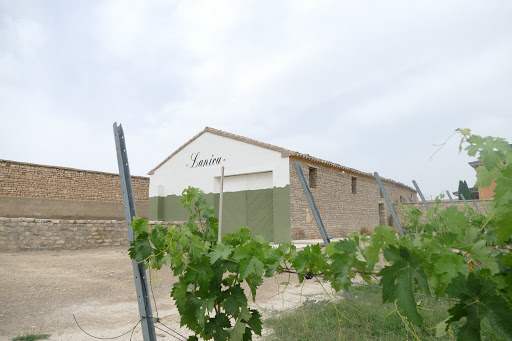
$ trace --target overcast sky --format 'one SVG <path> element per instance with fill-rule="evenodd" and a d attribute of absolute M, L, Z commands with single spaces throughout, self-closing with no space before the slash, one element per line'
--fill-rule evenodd
<path fill-rule="evenodd" d="M 427 196 L 435 196 L 446 190 L 456 191 L 459 180 L 466 180 L 471 187 L 475 181 L 474 170 L 466 163 L 472 159 L 458 153 L 458 139 L 454 138 L 429 161 L 438 144 L 444 142 L 456 128 L 471 128 L 475 134 L 504 137 L 512 143 L 512 1 L 240 1 L 31 1 L 0 1 L 0 159 L 118 173 L 112 125 L 115 121 L 123 124 L 132 175 L 144 175 L 184 143 L 207 126 L 252 138 L 368 172 L 378 171 L 380 175 L 411 185 L 414 178 Z"/>

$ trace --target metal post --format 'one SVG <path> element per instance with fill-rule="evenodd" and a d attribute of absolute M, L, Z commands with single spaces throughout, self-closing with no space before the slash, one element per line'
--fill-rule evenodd
<path fill-rule="evenodd" d="M 461 192 L 460 195 L 464 202 L 467 207 L 469 207 L 469 206 L 463 194 Z"/>
<path fill-rule="evenodd" d="M 382 193 L 389 209 L 390 210 L 394 220 L 397 225 L 399 232 L 403 237 L 405 234 L 396 214 L 394 209 L 389 198 L 385 189 L 377 172 L 373 172 Z"/>
<path fill-rule="evenodd" d="M 299 163 L 295 161 L 294 166 L 295 168 L 303 189 L 315 219 L 321 235 L 325 245 L 329 245 L 330 241 L 319 213 L 315 202 L 312 194 L 306 181 L 301 167 Z"/>
<path fill-rule="evenodd" d="M 412 180 L 413 184 L 418 193 L 419 194 L 422 201 L 427 210 L 427 212 L 430 208 L 423 195 L 420 189 L 415 180 Z"/>
<path fill-rule="evenodd" d="M 472 198 L 471 200 L 475 207 L 477 211 L 481 214 L 481 212 L 478 206 L 474 200 Z"/>
<path fill-rule="evenodd" d="M 125 141 L 123 130 L 121 125 L 114 123 L 113 127 L 117 154 L 118 164 L 122 190 L 124 207 L 128 233 L 130 244 L 134 239 L 134 232 L 130 224 L 133 219 L 136 215 L 135 203 L 133 194 Z M 150 300 L 149 296 L 145 269 L 144 264 L 136 262 L 132 259 L 132 265 L 134 273 L 134 277 L 138 302 L 143 337 L 144 341 L 157 341 L 156 336 Z"/>
<path fill-rule="evenodd" d="M 321 235 L 325 245 L 328 246 L 330 243 L 330 238 L 329 238 L 322 220 L 318 210 L 313 196 L 308 186 L 300 164 L 295 161 L 294 166 L 300 182 L 314 216 Z M 343 289 L 343 293 L 344 291 L 345 296 L 348 300 L 352 300 L 352 296 L 350 290 Z"/>
<path fill-rule="evenodd" d="M 223 192 L 224 172 L 224 166 L 222 166 L 221 169 L 220 189 L 219 211 L 219 215 L 218 232 L 218 242 L 220 243 L 222 238 L 221 235 L 222 228 L 223 208 Z"/>
<path fill-rule="evenodd" d="M 452 198 L 450 193 L 448 192 L 450 191 L 446 191 L 447 194 L 453 206 L 457 206 L 456 205 L 454 201 Z"/>

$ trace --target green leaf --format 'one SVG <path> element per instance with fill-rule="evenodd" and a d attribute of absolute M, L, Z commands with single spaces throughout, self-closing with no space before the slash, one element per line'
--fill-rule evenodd
<path fill-rule="evenodd" d="M 225 297 L 224 307 L 228 315 L 233 315 L 239 312 L 241 307 L 247 306 L 247 298 L 243 290 L 239 284 L 234 286 L 223 292 Z"/>
<path fill-rule="evenodd" d="M 497 293 L 496 284 L 488 278 L 481 276 L 479 272 L 472 272 L 466 277 L 460 273 L 447 288 L 447 294 L 461 300 L 454 307 L 448 310 L 450 317 L 448 323 L 459 321 L 462 317 L 466 317 L 466 322 L 460 329 L 457 336 L 458 340 L 481 340 L 481 323 L 484 318 L 487 319 L 494 329 L 507 338 L 512 340 L 512 311 L 503 297 Z"/>
<path fill-rule="evenodd" d="M 468 224 L 467 218 L 464 213 L 460 211 L 455 206 L 451 206 L 440 212 L 440 216 L 441 216 L 446 226 L 446 230 L 451 233 L 460 234 L 460 229 L 464 229 Z"/>
<path fill-rule="evenodd" d="M 247 329 L 247 322 L 250 320 L 251 316 L 250 310 L 244 307 L 240 313 L 239 317 L 238 318 L 234 327 L 230 333 L 230 340 L 236 341 L 240 341 L 244 339 L 244 335 L 246 332 L 251 333 L 250 329 Z"/>
<path fill-rule="evenodd" d="M 246 331 L 246 323 L 244 322 L 240 319 L 238 319 L 235 324 L 233 328 L 230 332 L 230 340 L 235 341 L 241 341 L 243 340 L 243 336 Z"/>
<path fill-rule="evenodd" d="M 512 267 L 512 253 L 509 253 L 505 255 L 502 257 L 501 263 L 501 266 L 506 267 Z"/>
<path fill-rule="evenodd" d="M 379 255 L 383 247 L 390 245 L 397 245 L 397 238 L 394 231 L 394 228 L 390 226 L 377 226 L 372 234 L 370 238 L 370 245 L 366 247 L 364 251 L 366 256 L 366 259 L 368 263 L 368 270 L 373 271 L 376 263 L 378 263 L 379 259 Z"/>
<path fill-rule="evenodd" d="M 241 260 L 240 259 L 239 267 L 240 271 L 241 279 L 245 279 L 251 275 L 262 276 L 264 268 L 264 263 L 255 256 L 251 257 L 245 258 Z"/>
<path fill-rule="evenodd" d="M 262 324 L 261 317 L 260 313 L 256 310 L 254 309 L 250 309 L 251 315 L 250 319 L 247 321 L 249 326 L 254 332 L 256 334 L 261 336 L 262 328 Z"/>
<path fill-rule="evenodd" d="M 143 219 L 139 217 L 133 217 L 133 219 L 130 225 L 133 229 L 136 237 L 137 235 L 147 231 L 149 228 L 149 222 L 145 219 Z"/>
<path fill-rule="evenodd" d="M 347 239 L 332 243 L 326 248 L 326 253 L 331 254 L 330 258 L 332 263 L 327 274 L 332 277 L 331 282 L 332 287 L 337 291 L 341 290 L 343 288 L 347 289 L 351 285 L 351 281 L 348 277 L 351 269 L 356 259 L 356 246 L 354 240 Z"/>
<path fill-rule="evenodd" d="M 434 264 L 434 273 L 437 277 L 439 283 L 436 289 L 436 294 L 442 295 L 450 282 L 460 273 L 467 269 L 467 265 L 462 256 L 457 254 L 451 253 L 444 253 Z"/>
<path fill-rule="evenodd" d="M 306 246 L 303 250 L 298 252 L 296 257 L 292 263 L 293 267 L 298 271 L 296 272 L 302 272 L 306 271 L 315 274 L 322 272 L 328 268 L 327 263 L 327 257 L 322 252 L 321 248 L 319 244 L 314 244 L 316 245 Z M 298 279 L 303 279 L 300 275 Z"/>
<path fill-rule="evenodd" d="M 466 140 L 471 144 L 467 148 L 469 156 L 475 156 L 478 151 L 480 154 L 479 159 L 485 166 L 489 170 L 503 164 L 503 162 L 505 159 L 505 153 L 510 151 L 511 147 L 506 140 L 502 138 L 486 137 L 483 138 L 477 135 L 473 135 Z"/>
<path fill-rule="evenodd" d="M 499 272 L 498 264 L 497 262 L 497 258 L 492 256 L 492 250 L 486 244 L 485 240 L 482 239 L 477 242 L 471 245 L 467 246 L 463 246 L 459 247 L 460 250 L 467 251 L 476 262 L 481 264 L 484 267 L 488 268 L 493 275 Z"/>
<path fill-rule="evenodd" d="M 245 279 L 251 290 L 252 298 L 254 302 L 255 300 L 257 287 L 258 287 L 263 283 L 263 279 L 261 276 L 251 275 Z"/>
<path fill-rule="evenodd" d="M 231 324 L 228 317 L 223 313 L 219 313 L 214 317 L 210 317 L 204 328 L 204 335 L 203 335 L 205 339 L 210 339 L 213 337 L 215 341 L 226 341 L 229 337 L 229 332 L 225 329 L 231 327 Z"/>
<path fill-rule="evenodd" d="M 224 245 L 225 244 L 218 244 L 214 247 L 214 251 L 210 252 L 208 255 L 209 259 L 210 257 L 210 262 L 212 265 L 219 259 L 224 260 L 228 259 L 234 249 L 232 247 Z"/>
<path fill-rule="evenodd" d="M 447 318 L 436 325 L 436 337 L 440 338 L 441 337 L 445 336 L 447 334 L 446 331 L 449 325 L 447 322 L 448 320 L 448 318 Z"/>
<path fill-rule="evenodd" d="M 421 265 L 422 259 L 417 253 L 404 247 L 390 246 L 384 249 L 384 255 L 387 260 L 393 263 L 391 266 L 387 266 L 379 272 L 379 276 L 383 276 L 380 283 L 383 287 L 383 302 L 397 302 L 398 309 L 404 315 L 408 317 L 411 322 L 419 326 L 422 326 L 422 317 L 418 312 L 414 295 L 414 282 L 417 281 L 423 292 L 430 296 L 430 290 L 426 273 Z"/>
<path fill-rule="evenodd" d="M 132 243 L 130 248 L 129 251 L 130 257 L 134 260 L 139 263 L 144 261 L 152 255 L 153 250 L 150 243 L 148 239 L 143 239 L 141 240 L 136 240 Z"/>

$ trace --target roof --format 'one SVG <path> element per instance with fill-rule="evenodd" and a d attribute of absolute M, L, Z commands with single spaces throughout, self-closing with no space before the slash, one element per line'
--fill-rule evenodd
<path fill-rule="evenodd" d="M 283 157 L 295 157 L 315 162 L 335 168 L 348 172 L 369 177 L 374 178 L 374 175 L 370 173 L 364 172 L 348 167 L 332 162 L 328 161 L 305 154 L 290 150 L 277 146 L 227 132 L 209 127 L 205 127 L 205 129 L 193 137 L 174 152 L 149 172 L 148 175 L 152 175 L 160 167 L 184 148 L 203 134 L 207 132 L 224 137 L 258 146 L 264 148 L 279 152 L 281 153 Z M 396 185 L 402 186 L 416 192 L 413 188 L 402 183 L 389 179 L 380 177 L 383 181 L 390 182 Z"/>

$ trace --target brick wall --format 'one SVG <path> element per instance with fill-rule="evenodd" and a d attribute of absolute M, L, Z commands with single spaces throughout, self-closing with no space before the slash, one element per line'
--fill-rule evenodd
<path fill-rule="evenodd" d="M 5 252 L 35 250 L 71 250 L 86 249 L 109 246 L 122 246 L 129 247 L 127 229 L 125 221 L 117 220 L 70 220 L 48 219 L 20 218 L 4 218 L 0 217 L 0 252 Z M 150 222 L 150 226 L 158 224 L 168 226 L 175 224 L 183 224 L 183 222 Z"/>
<path fill-rule="evenodd" d="M 309 239 L 319 239 L 321 236 L 294 167 L 294 162 L 299 162 L 308 181 L 309 167 L 316 167 L 316 187 L 311 190 L 328 234 L 331 237 L 341 237 L 353 231 L 359 232 L 365 228 L 370 233 L 376 225 L 393 225 L 390 213 L 380 193 L 379 187 L 374 177 L 357 174 L 351 174 L 336 168 L 309 161 L 305 162 L 303 159 L 290 157 L 290 198 L 291 236 L 292 240 Z M 403 201 L 417 201 L 416 193 L 413 189 L 389 180 L 383 180 L 384 186 L 393 203 L 399 202 L 401 196 Z M 355 194 L 352 193 L 353 180 L 355 183 Z M 383 212 L 379 216 L 379 204 Z"/>
<path fill-rule="evenodd" d="M 116 202 L 122 202 L 122 196 L 119 178 L 118 174 L 50 166 L 39 165 L 5 160 L 0 160 L 0 196 L 9 197 L 41 198 L 52 199 Z M 148 204 L 149 177 L 132 176 L 133 193 L 136 201 Z"/>

